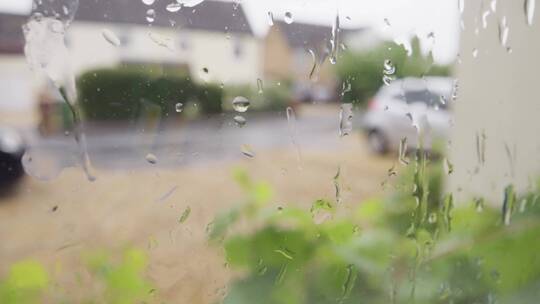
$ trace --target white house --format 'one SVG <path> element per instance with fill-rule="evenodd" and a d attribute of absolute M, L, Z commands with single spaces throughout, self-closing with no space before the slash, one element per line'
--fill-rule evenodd
<path fill-rule="evenodd" d="M 241 5 L 236 3 L 207 0 L 194 7 L 183 7 L 177 11 L 166 6 L 171 3 L 164 1 L 156 1 L 151 7 L 140 1 L 123 0 L 99 1 L 81 1 L 74 19 L 66 35 L 66 42 L 69 52 L 71 66 L 76 76 L 90 69 L 118 66 L 122 64 L 148 64 L 154 67 L 170 69 L 178 68 L 189 70 L 192 80 L 229 84 L 257 84 L 257 78 L 262 77 L 261 47 L 250 27 Z M 23 53 L 24 41 L 22 26 L 29 16 L 0 14 L 0 114 L 0 124 L 3 117 L 19 117 L 13 112 L 26 113 L 23 117 L 33 117 L 36 99 L 39 88 L 39 83 L 27 64 Z M 115 46 L 104 37 L 104 32 L 111 33 L 119 39 L 121 45 Z"/>

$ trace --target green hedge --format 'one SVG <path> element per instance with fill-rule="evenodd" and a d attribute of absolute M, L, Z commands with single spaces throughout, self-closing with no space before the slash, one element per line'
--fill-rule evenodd
<path fill-rule="evenodd" d="M 79 100 L 86 119 L 96 121 L 119 120 L 130 120 L 138 117 L 143 103 L 151 103 L 157 105 L 161 110 L 161 115 L 165 117 L 175 112 L 175 104 L 180 103 L 196 102 L 200 107 L 202 114 L 218 113 L 222 111 L 223 91 L 215 85 L 197 85 L 189 77 L 174 75 L 154 76 L 147 72 L 134 69 L 120 68 L 117 69 L 102 69 L 90 71 L 81 75 L 78 79 Z"/>
<path fill-rule="evenodd" d="M 292 99 L 292 95 L 290 86 L 282 83 L 280 86 L 267 84 L 269 85 L 265 85 L 261 94 L 258 88 L 249 85 L 239 86 L 228 86 L 225 90 L 225 99 L 227 103 L 224 110 L 233 111 L 231 102 L 235 97 L 240 96 L 246 97 L 251 101 L 250 112 L 278 111 L 282 111 L 286 109 Z"/>

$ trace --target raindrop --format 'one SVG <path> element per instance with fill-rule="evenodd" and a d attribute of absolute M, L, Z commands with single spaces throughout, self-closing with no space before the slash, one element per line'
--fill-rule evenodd
<path fill-rule="evenodd" d="M 491 7 L 492 12 L 496 12 L 497 4 L 497 0 L 492 0 L 490 4 L 490 9 Z"/>
<path fill-rule="evenodd" d="M 396 73 L 396 69 L 394 65 L 391 60 L 388 59 L 384 61 L 383 68 L 383 83 L 386 85 L 390 85 L 390 84 L 394 79 L 394 74 Z"/>
<path fill-rule="evenodd" d="M 335 176 L 334 176 L 333 180 L 335 191 L 336 203 L 339 204 L 341 203 L 341 192 L 340 185 L 339 181 L 341 173 L 341 167 L 338 167 L 338 169 Z"/>
<path fill-rule="evenodd" d="M 483 198 L 476 198 L 474 201 L 476 211 L 479 212 L 483 212 L 484 208 L 484 206 L 485 202 Z"/>
<path fill-rule="evenodd" d="M 241 147 L 241 151 L 243 155 L 249 158 L 254 158 L 255 156 L 255 152 L 254 154 L 253 150 L 250 145 L 244 144 Z"/>
<path fill-rule="evenodd" d="M 181 113 L 182 112 L 184 107 L 183 103 L 176 103 L 175 107 L 175 111 L 178 113 Z"/>
<path fill-rule="evenodd" d="M 142 1 L 145 5 L 150 6 L 154 4 L 155 2 L 155 0 L 142 0 Z"/>
<path fill-rule="evenodd" d="M 146 13 L 146 18 L 147 22 L 152 23 L 155 21 L 156 14 L 154 9 L 148 9 Z"/>
<path fill-rule="evenodd" d="M 235 123 L 238 127 L 242 127 L 245 126 L 246 122 L 247 122 L 245 118 L 242 116 L 238 116 L 240 115 L 236 116 L 233 119 Z"/>
<path fill-rule="evenodd" d="M 487 11 L 485 11 L 482 15 L 482 26 L 485 30 L 486 29 L 488 24 L 487 19 L 491 13 L 488 9 Z"/>
<path fill-rule="evenodd" d="M 534 15 L 535 11 L 535 1 L 537 0 L 525 0 L 525 6 L 524 6 L 527 24 L 530 26 L 533 24 Z"/>
<path fill-rule="evenodd" d="M 168 12 L 177 12 L 182 9 L 182 4 L 181 4 L 177 2 L 173 2 L 173 3 L 168 4 L 166 8 Z"/>
<path fill-rule="evenodd" d="M 503 16 L 499 24 L 499 38 L 500 42 L 503 47 L 506 47 L 508 37 L 509 29 L 507 22 L 506 16 Z"/>
<path fill-rule="evenodd" d="M 386 25 L 386 26 L 390 27 L 391 25 L 391 24 L 388 18 L 384 18 L 384 22 Z"/>
<path fill-rule="evenodd" d="M 170 50 L 170 51 L 174 51 L 173 47 L 171 46 L 172 42 L 170 38 L 159 35 L 152 32 L 148 32 L 148 36 L 150 40 L 156 44 L 158 46 L 166 48 Z"/>
<path fill-rule="evenodd" d="M 156 164 L 158 160 L 157 159 L 156 155 L 152 154 L 153 153 L 148 153 L 145 157 L 146 161 L 151 164 Z"/>
<path fill-rule="evenodd" d="M 273 26 L 274 24 L 274 18 L 273 13 L 269 11 L 267 15 L 268 17 L 268 22 L 269 26 Z"/>
<path fill-rule="evenodd" d="M 353 105 L 350 103 L 341 104 L 340 117 L 339 133 L 341 137 L 343 137 L 349 135 L 352 131 L 353 108 Z"/>
<path fill-rule="evenodd" d="M 286 12 L 284 16 L 284 20 L 286 24 L 292 24 L 294 21 L 293 16 L 291 12 Z"/>
<path fill-rule="evenodd" d="M 185 222 L 189 217 L 191 213 L 191 208 L 188 206 L 183 212 L 178 221 L 181 224 Z"/>
<path fill-rule="evenodd" d="M 238 96 L 234 98 L 232 102 L 232 105 L 235 111 L 242 113 L 246 112 L 249 109 L 250 105 L 250 101 L 246 98 L 242 96 Z"/>
<path fill-rule="evenodd" d="M 502 210 L 502 219 L 504 224 L 508 226 L 509 224 L 510 226 L 511 218 L 512 214 L 514 210 L 516 201 L 516 193 L 515 193 L 513 185 L 508 185 L 505 189 L 504 194 L 504 198 Z"/>
<path fill-rule="evenodd" d="M 452 174 L 454 170 L 454 166 L 453 165 L 448 158 L 445 158 L 444 163 L 444 168 L 448 175 Z"/>
<path fill-rule="evenodd" d="M 331 64 L 336 64 L 337 60 L 338 53 L 339 47 L 339 41 L 340 25 L 340 21 L 339 14 L 337 14 L 334 20 L 334 22 L 332 28 L 332 34 L 330 42 L 331 48 L 330 56 L 330 60 Z"/>
<path fill-rule="evenodd" d="M 262 79 L 258 78 L 257 81 L 258 92 L 259 94 L 263 94 L 264 92 L 264 87 Z"/>
<path fill-rule="evenodd" d="M 435 224 L 437 221 L 437 215 L 434 211 L 433 213 L 430 213 L 428 218 L 428 222 L 431 224 Z"/>
<path fill-rule="evenodd" d="M 121 41 L 120 40 L 116 35 L 115 33 L 108 29 L 103 29 L 102 31 L 102 35 L 104 39 L 112 45 L 116 47 L 120 46 L 121 45 Z"/>
<path fill-rule="evenodd" d="M 472 51 L 472 56 L 475 58 L 477 58 L 478 54 L 478 49 L 476 48 L 475 47 Z"/>
<path fill-rule="evenodd" d="M 300 147 L 296 139 L 297 135 L 296 116 L 294 111 L 291 107 L 287 107 L 286 112 L 287 120 L 288 124 L 288 128 L 290 139 L 292 144 L 296 150 L 297 158 L 300 167 L 301 160 L 301 158 L 302 160 Z"/>
<path fill-rule="evenodd" d="M 175 0 L 179 3 L 186 7 L 194 7 L 198 5 L 204 1 L 205 0 Z"/>
<path fill-rule="evenodd" d="M 342 296 L 340 302 L 341 303 L 345 302 L 343 301 L 348 298 L 355 285 L 356 277 L 357 277 L 357 273 L 354 269 L 354 265 L 351 264 L 347 266 L 345 280 L 343 281 L 342 290 Z"/>
<path fill-rule="evenodd" d="M 458 7 L 461 14 L 463 14 L 465 7 L 465 1 L 463 0 L 458 0 Z"/>
<path fill-rule="evenodd" d="M 407 138 L 405 137 L 400 140 L 399 149 L 399 154 L 398 159 L 400 163 L 404 165 L 408 165 L 409 163 L 409 161 L 406 156 L 407 154 Z"/>
<path fill-rule="evenodd" d="M 313 50 L 311 49 L 308 50 L 312 58 L 312 68 L 309 75 L 309 79 L 315 81 L 319 80 L 316 74 L 316 73 L 318 65 L 317 64 L 317 56 Z"/>
<path fill-rule="evenodd" d="M 28 150 L 23 156 L 21 161 L 24 169 L 27 174 L 33 177 L 38 180 L 43 181 L 50 181 L 58 177 L 64 168 L 60 163 L 58 159 L 47 153 L 38 153 Z"/>

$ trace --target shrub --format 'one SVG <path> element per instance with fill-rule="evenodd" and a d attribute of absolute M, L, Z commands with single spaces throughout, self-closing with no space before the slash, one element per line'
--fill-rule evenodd
<path fill-rule="evenodd" d="M 221 89 L 213 85 L 198 85 L 192 82 L 189 77 L 177 75 L 167 75 L 155 76 L 150 73 L 140 69 L 128 68 L 121 68 L 117 69 L 101 69 L 87 72 L 79 77 L 78 82 L 79 98 L 84 115 L 89 120 L 101 121 L 114 120 L 131 120 L 138 117 L 144 102 L 156 105 L 160 108 L 162 118 L 174 112 L 176 103 L 198 102 L 203 114 L 221 113 L 222 94 Z"/>
<path fill-rule="evenodd" d="M 272 86 L 265 86 L 261 94 L 258 89 L 247 85 L 243 86 L 231 86 L 226 88 L 225 93 L 225 100 L 229 103 L 225 105 L 225 110 L 232 111 L 232 106 L 230 103 L 235 97 L 240 96 L 246 97 L 251 101 L 250 112 L 277 111 L 284 111 L 288 105 L 291 99 L 291 88 L 287 85 L 282 84 L 279 86 L 276 85 Z"/>

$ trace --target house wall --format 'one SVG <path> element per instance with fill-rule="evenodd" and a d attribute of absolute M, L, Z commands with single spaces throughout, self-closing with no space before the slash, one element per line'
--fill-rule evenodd
<path fill-rule="evenodd" d="M 109 67 L 125 61 L 171 64 L 188 64 L 192 72 L 193 79 L 197 81 L 209 81 L 228 84 L 256 83 L 257 78 L 262 75 L 259 59 L 259 46 L 256 39 L 251 36 L 230 34 L 229 37 L 222 33 L 192 30 L 186 31 L 163 28 L 152 28 L 145 26 L 83 23 L 79 22 L 73 24 L 69 31 L 68 39 L 74 71 L 78 74 L 86 70 L 101 67 Z M 103 28 L 111 29 L 120 39 L 125 41 L 121 47 L 114 47 L 103 38 L 102 33 Z M 204 78 L 199 77 L 204 66 L 210 70 L 208 77 Z M 240 56 L 235 55 L 235 50 L 240 52 Z M 155 39 L 150 39 L 150 32 Z M 158 44 L 153 40 L 159 40 Z"/>
<path fill-rule="evenodd" d="M 499 2 L 496 14 L 488 17 L 488 28 L 484 29 L 474 21 L 478 19 L 480 1 L 467 2 L 464 18 L 465 29 L 462 33 L 461 50 L 462 63 L 457 66 L 457 77 L 459 81 L 459 97 L 454 106 L 455 116 L 455 125 L 450 147 L 450 158 L 455 165 L 455 172 L 450 176 L 449 185 L 452 191 L 463 196 L 480 195 L 499 205 L 502 201 L 504 188 L 510 184 L 514 184 L 518 190 L 523 191 L 532 185 L 540 176 L 540 102 L 538 89 L 540 84 L 538 73 L 540 66 L 540 15 L 537 7 L 533 26 L 526 25 L 522 2 L 507 1 Z M 506 15 L 509 27 L 508 45 L 512 48 L 511 54 L 499 43 L 499 19 Z M 477 155 L 476 134 L 481 138 L 485 133 L 485 163 L 479 162 Z M 478 56 L 474 58 L 471 51 L 478 48 Z M 479 26 L 479 33 L 477 36 L 474 29 Z M 511 156 L 507 152 L 505 146 L 509 148 Z"/>
<path fill-rule="evenodd" d="M 283 34 L 279 31 L 277 27 L 273 25 L 270 29 L 264 41 L 264 52 L 263 56 L 264 76 L 266 79 L 273 80 L 289 79 L 294 77 L 291 73 L 293 65 L 293 54 Z"/>

